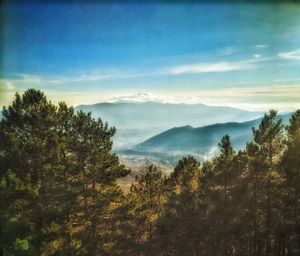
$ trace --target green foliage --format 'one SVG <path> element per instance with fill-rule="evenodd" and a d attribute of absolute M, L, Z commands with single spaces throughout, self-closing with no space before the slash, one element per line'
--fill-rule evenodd
<path fill-rule="evenodd" d="M 29 245 L 28 240 L 24 239 L 22 240 L 18 238 L 17 238 L 14 244 L 14 247 L 16 251 L 19 251 L 24 253 L 25 252 L 29 249 Z"/>
<path fill-rule="evenodd" d="M 1 202 L 2 208 L 0 213 L 1 223 L 1 249 L 8 254 L 17 255 L 25 255 L 25 251 L 30 251 L 27 255 L 94 255 L 99 252 L 105 251 L 106 235 L 101 229 L 109 229 L 108 224 L 104 217 L 110 206 L 122 194 L 116 183 L 116 179 L 127 175 L 128 171 L 120 164 L 116 155 L 111 152 L 112 143 L 110 138 L 115 134 L 115 129 L 109 127 L 100 120 L 91 119 L 91 115 L 81 112 L 75 113 L 73 108 L 68 108 L 63 102 L 56 106 L 49 102 L 42 92 L 31 89 L 27 91 L 21 96 L 17 94 L 14 102 L 8 108 L 3 110 L 3 118 L 0 131 Z"/>
<path fill-rule="evenodd" d="M 161 255 L 272 256 L 282 256 L 299 255 L 300 247 L 300 109 L 294 113 L 285 129 L 277 117 L 277 112 L 273 110 L 266 114 L 257 129 L 253 128 L 253 140 L 249 142 L 244 150 L 237 152 L 233 150 L 229 136 L 225 135 L 219 143 L 220 154 L 202 165 L 191 155 L 180 160 L 169 177 L 165 177 L 157 166 L 150 165 L 135 179 L 128 194 L 123 193 L 116 182 L 118 178 L 126 176 L 129 171 L 119 163 L 117 155 L 111 152 L 115 129 L 83 112 L 75 112 L 64 103 L 53 105 L 42 92 L 32 89 L 27 91 L 21 96 L 17 94 L 11 106 L 3 109 L 3 117 L 0 127 L 0 255 L 68 255 L 72 256 L 79 255 L 133 255 L 140 256 Z"/>

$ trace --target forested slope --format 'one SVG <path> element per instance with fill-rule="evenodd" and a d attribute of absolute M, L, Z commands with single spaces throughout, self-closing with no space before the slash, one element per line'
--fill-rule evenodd
<path fill-rule="evenodd" d="M 276 118 L 277 112 L 272 110 L 263 117 L 258 126 L 252 130 L 252 142 L 247 143 L 245 148 L 237 152 L 233 150 L 229 135 L 224 135 L 218 145 L 221 154 L 201 164 L 191 155 L 180 160 L 168 178 L 154 165 L 147 166 L 142 174 L 136 177 L 128 193 L 124 193 L 117 184 L 117 179 L 126 176 L 129 172 L 119 161 L 117 156 L 111 152 L 112 143 L 110 138 L 114 135 L 115 129 L 83 112 L 76 112 L 62 103 L 57 106 L 48 101 L 42 92 L 35 90 L 28 90 L 22 95 L 17 94 L 13 104 L 3 110 L 3 118 L 0 124 L 0 255 L 149 255 L 184 255 L 269 256 L 300 255 L 300 110 L 295 111 L 286 127 Z"/>

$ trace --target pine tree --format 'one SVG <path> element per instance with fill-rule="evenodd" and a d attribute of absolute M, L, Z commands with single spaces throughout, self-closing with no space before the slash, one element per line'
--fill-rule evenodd
<path fill-rule="evenodd" d="M 284 255 L 283 252 L 287 247 L 290 254 L 300 252 L 300 245 L 299 241 L 300 229 L 300 156 L 300 110 L 297 110 L 292 116 L 289 121 L 289 123 L 286 128 L 287 133 L 286 148 L 281 162 L 282 174 L 284 178 L 284 197 L 283 199 L 285 203 L 282 216 L 284 225 L 281 228 L 279 235 L 281 255 Z"/>
<path fill-rule="evenodd" d="M 132 209 L 131 209 L 133 221 L 133 225 L 135 226 L 135 231 L 136 235 L 132 237 L 135 242 L 138 255 L 154 255 L 156 249 L 153 241 L 155 239 L 154 235 L 156 232 L 156 224 L 162 213 L 163 208 L 166 198 L 165 178 L 157 167 L 150 165 L 144 174 L 140 176 L 136 176 L 136 180 L 132 185 L 130 190 L 131 192 L 128 196 L 131 203 Z"/>
<path fill-rule="evenodd" d="M 250 255 L 256 256 L 263 255 L 264 237 L 265 227 L 264 223 L 265 215 L 264 217 L 265 207 L 264 208 L 266 193 L 265 194 L 266 181 L 265 163 L 261 160 L 261 152 L 258 145 L 252 142 L 246 144 L 245 155 L 243 163 L 243 171 L 238 190 L 242 196 L 239 204 L 241 208 L 240 226 L 244 228 L 241 238 L 245 238 L 240 241 L 240 247 L 244 248 L 244 252 L 246 252 Z"/>
<path fill-rule="evenodd" d="M 126 176 L 129 171 L 120 163 L 116 154 L 112 153 L 112 137 L 116 131 L 100 119 L 96 120 L 91 117 L 91 113 L 76 112 L 64 103 L 53 105 L 42 92 L 33 89 L 26 91 L 21 97 L 18 93 L 11 106 L 3 109 L 3 118 L 0 123 L 0 216 L 0 255 L 71 255 L 134 255 L 138 256 L 157 255 L 183 255 L 274 256 L 298 255 L 300 250 L 299 238 L 300 176 L 300 110 L 296 111 L 292 116 L 284 134 L 283 126 L 277 116 L 277 112 L 272 110 L 264 116 L 258 128 L 253 128 L 253 140 L 247 144 L 245 149 L 235 154 L 228 135 L 224 136 L 219 144 L 220 154 L 209 161 L 205 161 L 201 169 L 198 160 L 191 156 L 185 157 L 179 161 L 171 175 L 167 179 L 158 168 L 152 165 L 146 168 L 145 172 L 137 176 L 128 194 L 123 194 L 117 183 L 118 178 Z"/>
<path fill-rule="evenodd" d="M 128 171 L 118 162 L 118 157 L 111 153 L 111 138 L 116 130 L 99 120 L 92 119 L 90 114 L 74 113 L 73 109 L 67 107 L 64 103 L 60 103 L 58 107 L 50 103 L 42 92 L 31 89 L 25 92 L 23 96 L 16 94 L 16 98 L 12 105 L 3 110 L 3 118 L 1 122 L 0 133 L 1 199 L 4 206 L 0 213 L 1 227 L 0 244 L 5 254 L 22 255 L 95 255 L 104 252 L 109 245 L 108 232 L 110 223 L 107 219 L 111 205 L 123 194 L 115 182 L 117 178 L 127 175 Z"/>
<path fill-rule="evenodd" d="M 209 200 L 212 205 L 209 213 L 208 218 L 212 226 L 209 233 L 211 238 L 210 247 L 209 251 L 216 255 L 230 255 L 233 245 L 232 229 L 233 225 L 231 217 L 234 209 L 233 204 L 232 191 L 235 184 L 237 173 L 234 167 L 235 157 L 235 153 L 232 147 L 229 136 L 225 135 L 219 144 L 220 151 L 220 155 L 213 159 L 211 164 L 206 163 L 205 167 L 203 168 L 206 175 L 210 174 L 209 190 L 207 192 L 210 198 Z"/>
<path fill-rule="evenodd" d="M 202 235 L 201 225 L 200 223 L 201 219 L 200 212 L 202 209 L 199 208 L 200 204 L 197 192 L 199 186 L 200 166 L 198 161 L 193 156 L 188 156 L 179 161 L 175 168 L 173 173 L 169 177 L 167 185 L 168 191 L 168 200 L 164 208 L 164 212 L 158 224 L 158 233 L 156 243 L 158 244 L 161 255 L 199 255 L 199 251 L 201 246 L 199 239 Z"/>
<path fill-rule="evenodd" d="M 111 153 L 112 143 L 110 139 L 115 134 L 115 129 L 108 127 L 107 123 L 103 124 L 101 120 L 96 121 L 92 119 L 90 113 L 86 114 L 80 111 L 72 120 L 71 143 L 70 147 L 71 151 L 74 155 L 75 160 L 78 171 L 77 180 L 78 196 L 77 206 L 74 212 L 73 217 L 78 226 L 78 231 L 75 235 L 81 242 L 83 246 L 81 254 L 94 255 L 105 252 L 105 247 L 109 247 L 107 234 L 109 233 L 109 227 L 104 224 L 108 223 L 109 210 L 114 200 L 121 196 L 121 192 L 116 183 L 117 178 L 125 176 L 129 173 L 124 167 L 119 164 L 117 155 Z"/>
<path fill-rule="evenodd" d="M 254 141 L 258 148 L 257 157 L 261 167 L 257 166 L 255 168 L 259 169 L 262 173 L 260 176 L 261 188 L 263 189 L 259 192 L 265 197 L 261 210 L 263 214 L 263 226 L 265 254 L 267 256 L 271 255 L 274 248 L 272 244 L 275 238 L 274 236 L 275 230 L 274 230 L 279 221 L 278 217 L 280 209 L 279 207 L 281 194 L 281 185 L 283 180 L 279 170 L 279 163 L 283 150 L 283 125 L 281 124 L 281 120 L 276 120 L 277 111 L 270 110 L 270 112 L 263 117 L 258 129 L 253 128 Z"/>
<path fill-rule="evenodd" d="M 47 196 L 48 184 L 51 182 L 52 172 L 51 164 L 55 162 L 56 158 L 55 148 L 51 145 L 56 143 L 53 128 L 55 125 L 55 117 L 56 107 L 52 105 L 40 91 L 29 90 L 24 93 L 23 98 L 16 94 L 16 98 L 12 105 L 8 109 L 4 109 L 3 114 L 4 118 L 1 123 L 1 170 L 2 192 L 7 199 L 2 216 L 3 218 L 1 228 L 3 237 L 10 237 L 9 241 L 3 246 L 8 253 L 12 253 L 16 255 L 24 255 L 27 253 L 31 255 L 41 255 L 43 248 L 48 236 L 52 231 L 52 220 L 48 205 Z M 16 230 L 12 234 L 9 230 L 12 228 Z"/>

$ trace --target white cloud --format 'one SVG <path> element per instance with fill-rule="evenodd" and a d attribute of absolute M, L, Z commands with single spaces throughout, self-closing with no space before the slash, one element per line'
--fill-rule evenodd
<path fill-rule="evenodd" d="M 298 50 L 287 52 L 283 52 L 278 54 L 279 57 L 284 59 L 293 60 L 300 60 L 300 49 L 296 49 Z"/>
<path fill-rule="evenodd" d="M 10 78 L 4 80 L 11 82 L 9 83 L 13 83 L 15 86 L 19 83 L 30 85 L 39 85 L 45 82 L 46 81 L 52 81 L 46 79 L 41 76 L 33 74 L 21 73 L 13 73 L 9 75 Z"/>
<path fill-rule="evenodd" d="M 149 75 L 149 74 L 132 70 L 102 70 L 98 71 L 92 70 L 91 71 L 87 71 L 77 72 L 80 74 L 76 75 L 72 75 L 60 77 L 58 77 L 54 79 L 44 79 L 45 82 L 52 83 L 62 83 L 83 82 L 97 82 L 105 80 L 122 79 L 140 77 Z"/>
<path fill-rule="evenodd" d="M 202 89 L 191 91 L 167 93 L 162 94 L 144 93 L 128 94 L 121 95 L 107 99 L 108 102 L 142 102 L 153 101 L 163 103 L 173 103 L 178 104 L 182 103 L 187 104 L 203 104 L 219 106 L 229 106 L 254 111 L 258 110 L 261 111 L 266 111 L 272 108 L 282 111 L 293 111 L 300 108 L 299 101 L 300 103 L 300 85 L 280 85 L 249 87 L 245 86 L 241 87 L 234 87 L 218 89 Z"/>
<path fill-rule="evenodd" d="M 146 92 L 138 92 L 140 93 L 130 94 L 125 94 L 111 97 L 105 101 L 110 102 L 123 102 L 130 103 L 149 102 L 170 103 L 178 104 L 182 103 L 187 104 L 197 104 L 201 103 L 201 97 L 197 96 L 186 95 L 166 94 L 160 94 L 160 95 L 152 93 Z"/>
<path fill-rule="evenodd" d="M 169 73 L 174 75 L 189 74 L 198 73 L 219 72 L 225 72 L 243 70 L 252 69 L 257 67 L 257 62 L 263 61 L 268 59 L 259 59 L 261 60 L 254 59 L 250 59 L 248 60 L 233 62 L 222 62 L 208 63 L 204 63 L 185 65 L 181 65 L 173 67 L 169 69 Z"/>
<path fill-rule="evenodd" d="M 225 72 L 252 69 L 258 67 L 258 62 L 262 62 L 268 60 L 268 58 L 262 58 L 257 53 L 252 59 L 237 61 L 229 61 L 206 63 L 200 63 L 183 65 L 179 65 L 171 67 L 160 67 L 148 70 L 126 69 L 91 70 L 89 71 L 78 71 L 77 74 L 54 75 L 50 76 L 43 76 L 32 74 L 10 74 L 14 78 L 11 79 L 18 87 L 23 86 L 34 86 L 36 85 L 41 86 L 55 84 L 80 83 L 89 82 L 99 82 L 104 80 L 125 79 L 144 77 L 152 76 L 171 75 L 189 74 L 198 73 L 204 73 Z"/>
<path fill-rule="evenodd" d="M 279 78 L 272 80 L 277 83 L 280 82 L 291 82 L 300 81 L 300 78 Z"/>
<path fill-rule="evenodd" d="M 109 73 L 105 72 L 98 72 L 92 71 L 90 72 L 82 72 L 78 75 L 62 76 L 53 76 L 50 78 L 32 74 L 23 74 L 25 73 L 11 74 L 13 78 L 14 79 L 9 79 L 15 83 L 25 85 L 34 85 L 39 84 L 37 85 L 50 84 L 59 84 L 75 82 L 83 82 L 100 81 L 106 79 L 108 79 L 114 77 L 118 77 L 122 74 L 113 72 Z"/>
<path fill-rule="evenodd" d="M 40 84 L 43 80 L 41 76 L 29 74 L 16 74 L 17 78 L 16 80 L 20 80 L 25 82 L 28 83 Z"/>
<path fill-rule="evenodd" d="M 207 91 L 203 93 L 205 95 L 203 103 L 207 104 L 216 105 L 226 105 L 230 106 L 244 109 L 249 110 L 257 110 L 266 111 L 271 108 L 277 109 L 281 111 L 292 111 L 300 108 L 300 85 L 283 85 L 270 86 L 244 87 L 236 87 L 226 88 L 219 90 L 215 90 Z"/>
<path fill-rule="evenodd" d="M 2 87 L 2 89 L 9 90 L 14 90 L 15 88 L 15 86 L 13 82 L 9 80 L 0 80 L 0 87 Z"/>
<path fill-rule="evenodd" d="M 260 58 L 262 56 L 258 54 L 254 54 L 253 57 L 256 58 Z"/>
<path fill-rule="evenodd" d="M 226 47 L 222 49 L 220 49 L 216 52 L 217 56 L 227 56 L 232 55 L 237 52 L 238 52 L 238 49 L 234 47 L 229 47 L 231 46 L 227 47 Z"/>
<path fill-rule="evenodd" d="M 228 88 L 194 89 L 194 90 L 162 92 L 158 93 L 142 92 L 134 93 L 130 94 L 125 91 L 117 96 L 115 91 L 103 92 L 97 90 L 84 92 L 80 91 L 64 91 L 59 93 L 55 90 L 47 90 L 46 93 L 49 99 L 56 103 L 62 100 L 72 105 L 87 104 L 93 104 L 101 102 L 144 102 L 151 101 L 165 103 L 205 104 L 219 106 L 229 106 L 254 111 L 266 111 L 272 108 L 282 111 L 293 111 L 300 107 L 300 84 L 292 85 L 288 85 L 284 84 L 268 86 L 260 86 L 254 87 L 250 85 L 243 84 L 243 80 L 241 82 Z M 1 104 L 8 104 L 14 97 L 14 90 L 7 90 L 9 93 Z"/>
<path fill-rule="evenodd" d="M 100 81 L 105 79 L 108 78 L 108 75 L 101 73 L 96 73 L 92 72 L 94 73 L 84 73 L 76 76 L 62 77 L 52 80 L 45 80 L 46 82 L 59 84 L 60 83 L 80 82 L 96 81 Z"/>
<path fill-rule="evenodd" d="M 259 44 L 254 46 L 257 48 L 267 48 L 270 46 L 266 44 Z"/>
<path fill-rule="evenodd" d="M 132 94 L 127 94 L 115 96 L 113 97 L 108 100 L 110 102 L 146 102 L 150 101 L 161 102 L 168 103 L 166 102 L 172 101 L 170 97 L 163 96 L 159 96 L 148 92 L 138 92 L 140 93 Z"/>

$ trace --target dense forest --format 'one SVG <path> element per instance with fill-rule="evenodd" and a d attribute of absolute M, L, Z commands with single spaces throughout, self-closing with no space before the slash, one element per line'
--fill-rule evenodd
<path fill-rule="evenodd" d="M 187 156 L 179 161 L 171 175 L 165 176 L 157 166 L 147 166 L 142 174 L 137 176 L 129 191 L 124 193 L 118 185 L 118 179 L 129 174 L 130 170 L 120 163 L 117 155 L 112 152 L 112 139 L 115 129 L 83 112 L 76 112 L 64 103 L 53 105 L 41 91 L 30 89 L 22 95 L 17 94 L 12 104 L 2 111 L 3 117 L 0 124 L 0 255 L 24 256 L 29 255 L 59 255 L 63 256 L 88 255 L 120 255 L 153 256 L 165 255 L 192 256 L 281 256 L 300 255 L 300 109 L 293 114 L 288 125 L 284 126 L 276 117 L 277 111 L 271 110 L 265 114 L 259 126 L 253 129 L 253 140 L 247 144 L 246 149 L 234 152 L 229 136 L 224 135 L 219 144 L 219 155 L 210 160 L 200 164 L 193 156 Z"/>

